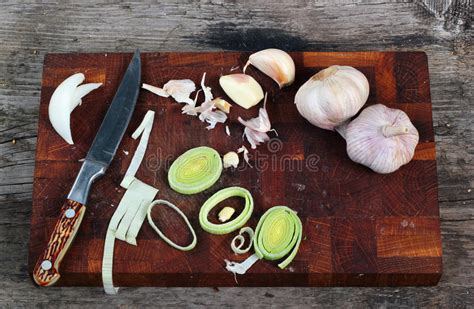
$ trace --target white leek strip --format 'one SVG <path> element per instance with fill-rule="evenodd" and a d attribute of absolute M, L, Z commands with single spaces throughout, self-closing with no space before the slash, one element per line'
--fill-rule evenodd
<path fill-rule="evenodd" d="M 107 231 L 104 248 L 104 253 L 102 267 L 102 276 L 104 289 L 107 294 L 116 294 L 118 290 L 113 284 L 113 259 L 115 238 L 118 238 L 136 246 L 136 237 L 141 227 L 146 216 L 147 207 L 152 201 L 158 192 L 157 189 L 142 182 L 134 177 L 144 157 L 153 123 L 154 115 L 154 111 L 149 111 L 145 116 L 141 124 L 131 137 L 135 139 L 142 135 L 139 144 L 124 178 L 122 181 L 121 186 L 127 189 L 110 221 Z"/>
<path fill-rule="evenodd" d="M 226 269 L 231 272 L 239 274 L 244 274 L 258 259 L 273 260 L 277 260 L 286 257 L 278 266 L 283 269 L 289 265 L 296 255 L 302 238 L 302 224 L 296 212 L 285 206 L 275 206 L 266 211 L 259 221 L 255 231 L 255 237 L 253 241 L 255 253 L 242 263 L 238 263 L 226 261 Z"/>
<path fill-rule="evenodd" d="M 148 144 L 149 139 L 153 124 L 155 113 L 154 111 L 148 111 L 144 117 L 141 123 L 132 135 L 132 138 L 136 140 L 140 135 L 142 136 L 133 157 L 131 162 L 125 174 L 125 177 L 134 177 L 144 157 Z"/>
<path fill-rule="evenodd" d="M 246 253 L 251 249 L 253 240 L 254 238 L 254 232 L 252 228 L 248 227 L 244 227 L 240 230 L 239 234 L 234 237 L 231 243 L 231 248 L 234 253 L 238 254 L 242 254 Z M 249 244 L 246 248 L 242 249 L 243 246 L 245 242 L 245 238 L 243 237 L 243 233 L 247 233 L 249 236 Z"/>
<path fill-rule="evenodd" d="M 113 265 L 114 247 L 117 230 L 122 229 L 126 230 L 127 228 L 126 224 L 122 222 L 123 219 L 132 208 L 135 210 L 131 211 L 136 213 L 136 207 L 132 207 L 135 205 L 149 205 L 157 194 L 158 190 L 136 179 L 134 179 L 122 198 L 117 209 L 114 214 L 109 224 L 106 236 L 104 248 L 104 253 L 102 265 L 102 276 L 104 291 L 108 294 L 116 294 L 118 290 L 113 284 Z M 128 227 L 130 231 L 131 226 Z"/>
<path fill-rule="evenodd" d="M 148 222 L 150 225 L 156 232 L 167 244 L 176 249 L 183 251 L 187 251 L 191 250 L 196 246 L 197 240 L 196 234 L 186 215 L 177 207 L 173 204 L 165 200 L 156 200 L 148 206 L 147 214 Z M 192 234 L 193 238 L 192 242 L 186 246 L 181 246 L 177 244 L 168 238 L 155 224 L 152 218 L 151 213 L 153 207 L 160 204 L 165 205 L 174 210 L 182 217 Z"/>
<path fill-rule="evenodd" d="M 253 211 L 254 203 L 252 196 L 248 190 L 240 187 L 230 187 L 221 190 L 212 195 L 203 205 L 200 210 L 199 217 L 199 221 L 202 228 L 209 233 L 220 235 L 232 232 L 243 226 L 249 219 Z M 234 219 L 222 224 L 215 224 L 209 221 L 208 218 L 209 212 L 222 201 L 231 197 L 242 197 L 245 201 L 245 205 L 243 211 Z"/>

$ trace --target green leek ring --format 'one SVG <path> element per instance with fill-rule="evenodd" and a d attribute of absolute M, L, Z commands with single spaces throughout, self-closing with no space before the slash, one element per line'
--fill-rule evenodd
<path fill-rule="evenodd" d="M 168 180 L 171 188 L 178 193 L 189 195 L 201 192 L 207 189 L 217 182 L 222 172 L 222 161 L 218 152 L 212 148 L 203 146 L 190 149 L 177 158 L 172 164 L 168 173 Z"/>
<path fill-rule="evenodd" d="M 253 199 L 249 191 L 240 187 L 230 187 L 221 190 L 212 195 L 203 205 L 200 210 L 199 217 L 199 221 L 202 228 L 209 233 L 220 235 L 232 232 L 243 226 L 249 219 L 253 211 L 254 205 Z M 221 224 L 217 224 L 211 223 L 208 219 L 208 213 L 218 204 L 229 197 L 241 197 L 245 199 L 245 203 L 244 210 L 234 219 L 228 222 Z"/>
<path fill-rule="evenodd" d="M 302 223 L 295 211 L 285 206 L 275 206 L 266 211 L 259 221 L 255 230 L 254 245 L 255 253 L 259 259 L 273 260 L 277 260 L 287 256 L 287 258 L 278 265 L 282 269 L 286 267 L 295 257 L 302 239 Z"/>

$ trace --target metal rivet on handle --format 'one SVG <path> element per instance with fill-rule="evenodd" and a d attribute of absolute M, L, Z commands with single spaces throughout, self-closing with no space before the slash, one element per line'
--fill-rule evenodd
<path fill-rule="evenodd" d="M 75 216 L 75 212 L 74 209 L 70 208 L 66 210 L 65 214 L 66 218 L 72 218 Z"/>
<path fill-rule="evenodd" d="M 49 260 L 45 260 L 41 263 L 41 267 L 43 270 L 47 270 L 46 271 L 51 269 L 52 268 L 52 264 Z"/>

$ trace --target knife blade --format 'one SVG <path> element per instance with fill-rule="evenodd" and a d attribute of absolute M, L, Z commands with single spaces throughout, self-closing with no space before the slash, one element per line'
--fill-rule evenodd
<path fill-rule="evenodd" d="M 134 54 L 98 131 L 64 204 L 61 209 L 59 217 L 45 249 L 38 259 L 33 272 L 34 281 L 40 286 L 49 286 L 55 284 L 60 277 L 59 267 L 78 230 L 85 212 L 87 199 L 91 186 L 97 179 L 103 175 L 113 159 L 129 123 L 135 107 L 140 87 L 141 75 L 141 62 L 139 49 Z"/>

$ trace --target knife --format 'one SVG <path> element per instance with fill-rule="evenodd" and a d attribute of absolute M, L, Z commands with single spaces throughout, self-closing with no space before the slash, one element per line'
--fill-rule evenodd
<path fill-rule="evenodd" d="M 34 281 L 40 286 L 49 286 L 55 284 L 60 277 L 59 268 L 60 264 L 77 233 L 85 212 L 87 199 L 92 183 L 104 174 L 115 154 L 129 123 L 135 107 L 140 87 L 141 73 L 141 63 L 139 49 L 134 54 L 116 93 L 77 176 L 64 204 L 61 209 L 59 217 L 45 249 L 38 260 L 33 271 Z"/>

